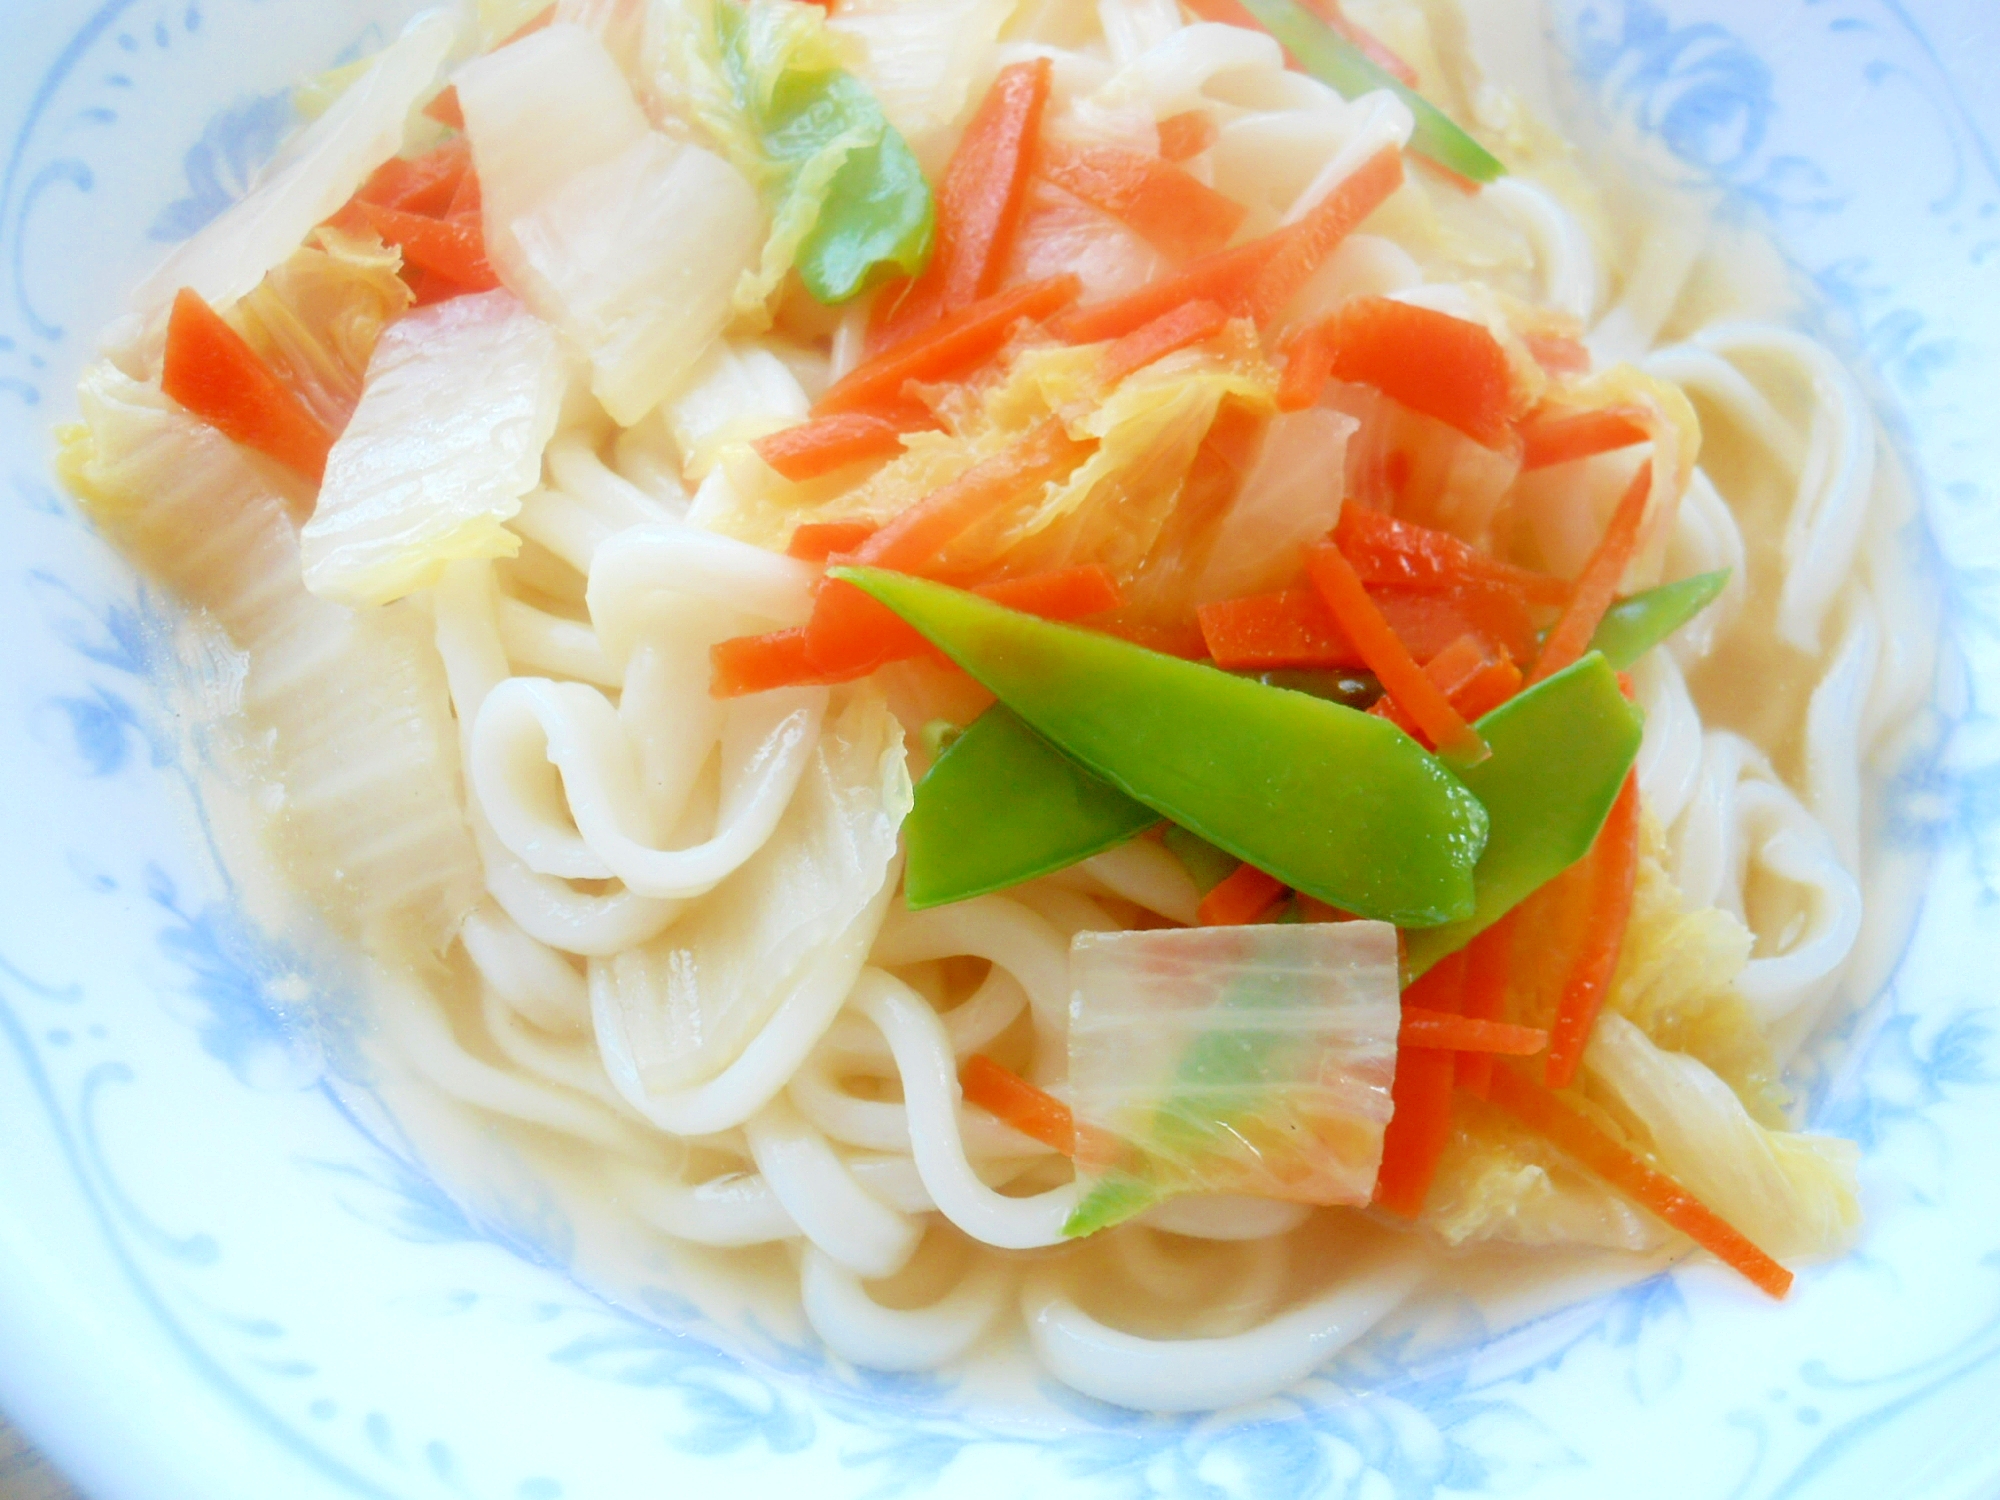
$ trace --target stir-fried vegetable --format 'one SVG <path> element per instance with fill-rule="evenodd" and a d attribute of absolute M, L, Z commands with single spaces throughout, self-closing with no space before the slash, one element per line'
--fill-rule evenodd
<path fill-rule="evenodd" d="M 1590 640 L 1590 649 L 1602 653 L 1614 668 L 1625 670 L 1696 617 L 1721 594 L 1729 580 L 1729 570 L 1718 570 L 1674 582 L 1622 599 L 1606 610 Z"/>
<path fill-rule="evenodd" d="M 1653 468 L 1642 465 L 1627 488 L 1578 582 L 1571 601 L 1550 633 L 1530 675 L 1530 682 L 1539 682 L 1568 667 L 1588 650 L 1592 639 L 1615 598 L 1616 590 L 1636 549 L 1650 491 Z"/>
<path fill-rule="evenodd" d="M 1637 774 L 1629 773 L 1589 858 L 1583 940 L 1570 960 L 1551 1034 L 1545 1081 L 1553 1089 L 1571 1084 L 1599 1013 L 1605 1001 L 1622 948 L 1632 906 L 1638 854 L 1640 810 Z"/>
<path fill-rule="evenodd" d="M 1071 761 L 1004 707 L 996 704 L 953 741 L 917 786 L 914 807 L 905 825 L 906 852 L 905 896 L 912 910 L 949 903 L 1008 887 L 1070 865 L 1126 841 L 1159 821 L 1159 815 Z"/>
<path fill-rule="evenodd" d="M 234 440 L 317 480 L 325 468 L 333 437 L 249 345 L 193 289 L 184 289 L 175 300 L 169 325 L 162 378 L 163 392 L 193 414 Z"/>
<path fill-rule="evenodd" d="M 1112 1226 L 1163 1197 L 1188 1190 L 1249 1193 L 1319 1204 L 1361 1204 L 1370 1198 L 1388 1120 L 1398 1025 L 1396 933 L 1383 923 L 1351 922 L 1079 934 L 1073 943 L 1069 1081 L 1078 1135 L 1098 1133 L 1077 1164 L 1090 1189 L 1063 1228 L 1072 1238 Z"/>
<path fill-rule="evenodd" d="M 895 609 L 1047 739 L 1138 801 L 1312 896 L 1357 914 L 1418 928 L 1468 917 L 1474 910 L 1472 868 L 1486 840 L 1486 815 L 1475 797 L 1408 736 L 1381 720 L 1322 700 L 1270 688 L 1098 634 L 1043 622 L 926 581 L 870 569 L 835 572 Z"/>

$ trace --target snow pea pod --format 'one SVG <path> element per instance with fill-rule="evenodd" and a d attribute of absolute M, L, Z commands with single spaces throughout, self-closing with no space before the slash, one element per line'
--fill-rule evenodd
<path fill-rule="evenodd" d="M 842 568 L 831 573 L 862 588 L 921 632 L 1045 738 L 1132 798 L 1301 891 L 1357 914 L 1419 929 L 1472 916 L 1474 909 L 1473 868 L 1487 839 L 1487 817 L 1476 796 L 1417 743 L 1386 720 L 1307 695 L 1264 686 L 1105 635 L 1040 620 L 940 584 L 875 569 Z"/>
<path fill-rule="evenodd" d="M 1689 622 L 1718 597 L 1729 580 L 1729 570 L 1723 569 L 1690 577 L 1621 599 L 1609 608 L 1591 640 L 1591 649 L 1601 652 L 1614 669 L 1626 669 Z"/>
<path fill-rule="evenodd" d="M 952 741 L 916 788 L 914 807 L 903 825 L 906 840 L 905 899 L 912 910 L 965 900 L 1058 870 L 1126 841 L 1159 821 L 1159 815 L 1069 759 L 1002 705 L 995 705 Z"/>
<path fill-rule="evenodd" d="M 1468 917 L 1410 934 L 1406 949 L 1406 983 L 1466 944 L 1531 893 L 1583 857 L 1595 840 L 1640 749 L 1643 715 L 1622 695 L 1614 669 L 1595 651 L 1484 716 L 1475 727 L 1493 751 L 1490 759 L 1458 773 L 1489 813 L 1490 834 L 1476 871 L 1477 905 Z"/>

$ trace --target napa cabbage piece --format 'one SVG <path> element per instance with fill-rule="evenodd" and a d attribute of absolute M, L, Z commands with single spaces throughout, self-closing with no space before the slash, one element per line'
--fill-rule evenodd
<path fill-rule="evenodd" d="M 429 619 L 410 605 L 358 614 L 310 595 L 303 586 L 294 517 L 311 499 L 295 477 L 254 457 L 174 405 L 157 389 L 102 363 L 87 370 L 78 389 L 83 422 L 62 432 L 59 470 L 104 532 L 189 607 L 206 613 L 244 655 L 241 706 L 262 764 L 278 790 L 270 832 L 277 854 L 308 894 L 348 930 L 372 934 L 389 923 L 440 949 L 478 900 L 484 882 L 461 808 L 457 736 Z"/>
<path fill-rule="evenodd" d="M 1784 1258 L 1828 1256 L 1849 1247 L 1861 1223 L 1856 1176 L 1859 1149 L 1849 1140 L 1762 1127 L 1723 1080 L 1694 1058 L 1662 1049 L 1622 1015 L 1606 1014 L 1600 1017 L 1583 1061 L 1591 1086 L 1616 1114 L 1633 1122 L 1637 1137 L 1660 1168 L 1689 1189 L 1769 1255 Z"/>
<path fill-rule="evenodd" d="M 287 261 L 315 228 L 331 217 L 351 198 L 374 170 L 401 150 L 413 111 L 433 90 L 458 34 L 458 23 L 444 12 L 421 14 L 328 109 L 280 150 L 253 190 L 175 251 L 134 294 L 133 308 L 143 326 L 130 331 L 149 344 L 162 335 L 172 299 L 183 288 L 192 288 L 212 306 L 225 309 L 254 288 L 271 269 Z"/>
<path fill-rule="evenodd" d="M 740 278 L 733 298 L 737 312 L 757 316 L 795 265 L 808 292 L 823 304 L 844 302 L 889 274 L 915 275 L 929 258 L 936 221 L 932 193 L 916 160 L 866 87 L 842 66 L 846 54 L 859 50 L 828 28 L 823 10 L 785 0 L 699 0 L 692 5 L 659 8 L 669 32 L 659 50 L 690 110 L 737 168 L 764 192 L 772 224 L 758 264 Z"/>
<path fill-rule="evenodd" d="M 726 451 L 806 420 L 811 403 L 793 372 L 774 353 L 754 343 L 725 338 L 714 344 L 680 391 L 662 409 L 670 433 L 682 459 L 684 477 L 698 483 L 706 478 Z"/>
<path fill-rule="evenodd" d="M 1305 547 L 1326 537 L 1338 522 L 1344 495 L 1345 446 L 1359 424 L 1343 414 L 1317 407 L 1280 415 L 1269 423 L 1250 469 L 1210 540 L 1194 592 L 1198 602 L 1235 598 L 1277 589 L 1300 575 Z"/>
<path fill-rule="evenodd" d="M 1070 1103 L 1078 1125 L 1078 1170 L 1089 1186 L 1063 1232 L 1075 1236 L 1111 1226 L 1164 1197 L 1193 1191 L 1241 1194 L 1317 1204 L 1366 1204 L 1372 1194 L 1388 1120 L 1401 1014 L 1396 930 L 1386 922 L 1351 922 L 1079 933 L 1072 942 L 1069 1048 Z"/>
<path fill-rule="evenodd" d="M 482 184 L 487 254 L 503 283 L 574 342 L 592 362 L 592 390 L 617 423 L 633 426 L 681 383 L 731 317 L 733 288 L 764 240 L 763 212 L 756 193 L 740 172 L 714 153 L 652 130 L 616 63 L 597 39 L 578 25 L 556 24 L 466 65 L 454 77 Z"/>
<path fill-rule="evenodd" d="M 876 690 L 856 689 L 828 723 L 786 810 L 764 846 L 658 938 L 591 963 L 589 981 L 596 1030 L 611 1077 L 636 1108 L 657 1111 L 661 1096 L 702 1084 L 725 1070 L 782 1007 L 792 1008 L 784 1042 L 804 1056 L 858 977 L 895 884 L 899 830 L 913 800 L 901 728 Z M 749 1100 L 745 1115 L 765 1101 Z"/>
<path fill-rule="evenodd" d="M 409 308 L 414 296 L 400 275 L 401 255 L 375 238 L 352 235 L 324 225 L 308 243 L 275 268 L 230 311 L 228 320 L 322 423 L 335 434 L 343 430 L 361 398 L 368 366 L 383 331 Z"/>
<path fill-rule="evenodd" d="M 933 178 L 939 175 L 956 140 L 956 131 L 978 102 L 979 93 L 997 70 L 996 51 L 1000 32 L 1016 5 L 1016 0 L 847 0 L 830 24 L 832 31 L 860 45 L 860 56 L 853 69 Z"/>
<path fill-rule="evenodd" d="M 376 348 L 361 403 L 330 453 L 316 509 L 301 533 L 304 582 L 317 595 L 354 607 L 386 604 L 430 583 L 455 559 L 514 556 L 519 540 L 505 525 L 537 483 L 570 379 L 570 364 L 557 334 L 505 290 L 449 300 L 411 314 L 390 328 Z"/>

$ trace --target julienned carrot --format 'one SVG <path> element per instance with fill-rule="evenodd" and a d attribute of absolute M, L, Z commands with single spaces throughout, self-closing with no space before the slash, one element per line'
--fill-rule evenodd
<path fill-rule="evenodd" d="M 1302 411 L 1316 404 L 1326 384 L 1331 360 L 1329 320 L 1321 319 L 1309 324 L 1292 339 L 1285 352 L 1285 363 L 1277 395 L 1277 405 L 1282 412 Z"/>
<path fill-rule="evenodd" d="M 1478 763 L 1490 753 L 1482 740 L 1425 673 L 1366 592 L 1348 561 L 1335 546 L 1321 544 L 1308 551 L 1308 574 L 1319 593 L 1385 691 L 1441 754 L 1464 763 Z"/>
<path fill-rule="evenodd" d="M 843 413 L 813 419 L 761 438 L 752 445 L 764 462 L 786 479 L 797 482 L 814 479 L 856 463 L 898 456 L 902 451 L 902 430 L 884 419 L 864 413 Z"/>
<path fill-rule="evenodd" d="M 1653 1168 L 1612 1139 L 1562 1099 L 1539 1086 L 1512 1066 L 1494 1067 L 1489 1094 L 1493 1102 L 1623 1194 L 1699 1244 L 1774 1298 L 1783 1298 L 1792 1286 L 1794 1276 L 1675 1180 Z"/>
<path fill-rule="evenodd" d="M 1471 723 L 1505 702 L 1521 689 L 1522 673 L 1505 655 L 1495 660 L 1478 634 L 1467 634 L 1425 663 L 1424 671 L 1445 695 L 1462 718 Z M 1386 694 L 1369 712 L 1388 719 L 1420 739 L 1424 737 Z"/>
<path fill-rule="evenodd" d="M 1245 206 L 1211 188 L 1169 161 L 1116 147 L 1082 145 L 1064 141 L 1044 141 L 1035 165 L 1039 173 L 1056 186 L 1118 219 L 1162 253 L 1177 261 L 1216 251 L 1229 242 L 1249 212 Z"/>
<path fill-rule="evenodd" d="M 1496 560 L 1447 532 L 1404 521 L 1357 504 L 1344 505 L 1332 537 L 1366 584 L 1446 591 L 1491 588 L 1518 595 L 1526 604 L 1565 607 L 1574 595 L 1574 586 L 1567 581 Z"/>
<path fill-rule="evenodd" d="M 813 613 L 806 627 L 727 640 L 712 648 L 712 697 L 726 698 L 788 686 L 825 685 L 855 680 L 891 663 L 936 653 L 922 634 L 864 592 L 841 580 L 826 580 L 815 595 Z M 996 603 L 1050 620 L 1075 621 L 1118 608 L 1124 599 L 1109 571 L 1094 564 L 980 586 L 975 592 Z"/>
<path fill-rule="evenodd" d="M 870 358 L 833 385 L 814 406 L 814 415 L 863 410 L 878 410 L 899 404 L 906 384 L 962 378 L 1003 348 L 1018 322 L 1045 320 L 1076 300 L 1083 288 L 1074 274 L 1064 275 L 1011 288 L 951 314 L 929 329 Z"/>
<path fill-rule="evenodd" d="M 405 263 L 444 278 L 468 292 L 495 290 L 500 283 L 486 257 L 482 226 L 475 218 L 435 219 L 364 203 L 360 209 L 384 242 L 400 247 Z"/>
<path fill-rule="evenodd" d="M 477 221 L 481 216 L 483 208 L 483 191 L 480 178 L 475 167 L 468 165 L 459 182 L 445 213 L 447 219 L 469 218 Z"/>
<path fill-rule="evenodd" d="M 877 302 L 884 312 L 870 332 L 870 348 L 886 348 L 913 336 L 929 324 L 991 295 L 997 288 L 1016 234 L 1050 87 L 1052 61 L 1042 57 L 1001 69 L 953 152 L 937 195 L 936 247 L 930 263 L 919 277 L 899 288 L 886 288 Z"/>
<path fill-rule="evenodd" d="M 1566 413 L 1532 412 L 1518 425 L 1523 445 L 1522 469 L 1527 472 L 1614 451 L 1650 440 L 1651 435 L 1640 414 L 1612 408 Z"/>
<path fill-rule="evenodd" d="M 1244 311 L 1262 326 L 1268 326 L 1286 307 L 1343 241 L 1404 183 L 1404 167 L 1401 152 L 1387 146 L 1326 195 L 1324 199 L 1284 232 L 1285 240 L 1259 274 Z"/>
<path fill-rule="evenodd" d="M 1532 1057 L 1548 1045 L 1549 1034 L 1542 1029 L 1425 1010 L 1405 1005 L 1403 1012 L 1398 1046 L 1439 1049 L 1453 1052 Z"/>
<path fill-rule="evenodd" d="M 1366 663 L 1321 597 L 1312 589 L 1298 589 L 1213 603 L 1198 607 L 1195 617 L 1208 654 L 1219 667 L 1231 670 L 1287 667 L 1358 668 Z M 1372 589 L 1369 594 L 1414 658 L 1428 660 L 1470 630 L 1491 641 L 1496 651 L 1514 652 L 1517 641 L 1495 634 L 1463 606 L 1467 597 L 1396 589 Z M 1531 645 L 1532 628 L 1523 626 L 1523 632 Z"/>
<path fill-rule="evenodd" d="M 246 341 L 192 289 L 179 291 L 169 317 L 161 387 L 168 397 L 239 444 L 253 449 L 317 481 L 322 477 L 333 437 Z"/>
<path fill-rule="evenodd" d="M 1205 926 L 1246 925 L 1254 923 L 1269 912 L 1285 895 L 1287 888 L 1284 883 L 1255 866 L 1244 863 L 1210 890 L 1204 897 L 1198 909 L 1198 922 Z"/>
<path fill-rule="evenodd" d="M 1544 1081 L 1550 1089 L 1567 1087 L 1574 1078 L 1615 973 L 1630 918 L 1635 886 L 1640 822 L 1637 771 L 1629 774 L 1589 857 L 1592 867 L 1586 920 L 1580 945 L 1571 958 L 1553 1025 Z"/>
<path fill-rule="evenodd" d="M 1325 362 L 1317 381 L 1310 379 L 1311 365 L 1296 373 L 1289 363 L 1286 376 L 1291 401 L 1312 404 L 1325 378 L 1372 386 L 1406 407 L 1451 426 L 1489 449 L 1506 448 L 1514 439 L 1515 401 L 1507 356 L 1495 336 L 1482 325 L 1430 309 L 1382 297 L 1352 298 L 1323 320 L 1316 335 L 1299 339 L 1295 362 L 1320 354 Z"/>
<path fill-rule="evenodd" d="M 356 194 L 356 201 L 416 214 L 437 215 L 447 213 L 471 162 L 469 143 L 461 136 L 413 159 L 394 157 L 377 169 Z"/>
<path fill-rule="evenodd" d="M 1382 1156 L 1373 1196 L 1373 1203 L 1407 1220 L 1420 1215 L 1450 1135 L 1454 1053 L 1426 1047 L 1398 1047 L 1392 1090 L 1393 1112 L 1384 1134 Z M 1449 1015 L 1458 1009 L 1464 959 L 1460 952 L 1438 963 L 1404 992 L 1403 1007 Z"/>
<path fill-rule="evenodd" d="M 867 541 L 879 528 L 873 522 L 841 522 L 805 523 L 795 529 L 788 543 L 787 555 L 810 562 L 824 562 L 832 557 L 850 553 Z"/>
<path fill-rule="evenodd" d="M 1070 438 L 1058 418 L 1047 419 L 1009 446 L 897 516 L 858 549 L 854 560 L 865 565 L 935 577 L 946 577 L 951 571 L 946 557 L 951 544 L 971 527 L 1030 490 L 1066 475 L 1090 452 L 1090 445 Z"/>
<path fill-rule="evenodd" d="M 1245 244 L 1202 257 L 1174 273 L 1127 294 L 1074 311 L 1058 322 L 1053 331 L 1072 344 L 1093 343 L 1122 336 L 1189 302 L 1211 301 L 1234 313 L 1247 307 L 1251 286 L 1291 230 L 1281 230 Z"/>
<path fill-rule="evenodd" d="M 1171 311 L 1114 341 L 1105 351 L 1101 376 L 1107 386 L 1169 354 L 1220 333 L 1228 321 L 1228 314 L 1214 302 L 1196 301 Z"/>
<path fill-rule="evenodd" d="M 1461 1010 L 1469 1019 L 1494 1022 L 1503 1014 L 1510 977 L 1515 917 L 1512 911 L 1474 938 L 1467 949 Z M 1491 1054 L 1467 1053 L 1459 1055 L 1456 1065 L 1456 1086 L 1482 1099 L 1488 1098 L 1493 1065 Z"/>
<path fill-rule="evenodd" d="M 1598 545 L 1578 579 L 1570 603 L 1549 634 L 1528 681 L 1530 687 L 1582 658 L 1604 615 L 1616 597 L 1618 587 L 1636 549 L 1650 493 L 1652 466 L 1649 462 L 1638 469 L 1615 510 Z"/>
<path fill-rule="evenodd" d="M 1067 1105 L 981 1054 L 975 1054 L 962 1066 L 959 1082 L 965 1102 L 978 1106 L 1015 1129 L 1067 1156 L 1076 1154 L 1076 1130 L 1073 1113 Z"/>
<path fill-rule="evenodd" d="M 1176 163 L 1190 159 L 1209 149 L 1219 137 L 1219 130 L 1211 113 L 1201 109 L 1192 109 L 1157 122 L 1161 158 Z"/>

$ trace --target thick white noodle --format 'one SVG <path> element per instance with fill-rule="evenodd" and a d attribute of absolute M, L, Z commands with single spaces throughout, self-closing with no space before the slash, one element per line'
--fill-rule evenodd
<path fill-rule="evenodd" d="M 801 1295 L 804 1311 L 815 1332 L 838 1354 L 867 1368 L 891 1371 L 930 1370 L 965 1355 L 992 1324 L 1012 1287 L 1013 1276 L 1005 1263 L 986 1255 L 975 1256 L 965 1275 L 948 1293 L 926 1307 L 894 1310 L 873 1300 L 856 1274 L 813 1245 L 805 1249 L 801 1265 Z"/>
<path fill-rule="evenodd" d="M 853 1177 L 827 1141 L 781 1096 L 749 1119 L 744 1127 L 750 1150 L 765 1181 L 813 1245 L 841 1265 L 868 1279 L 890 1276 L 903 1267 L 921 1239 L 921 1227 L 868 1193 Z"/>
<path fill-rule="evenodd" d="M 1587 326 L 1595 312 L 1598 293 L 1596 260 L 1583 226 L 1546 191 L 1521 177 L 1509 176 L 1484 187 L 1481 197 L 1498 208 L 1529 238 L 1542 272 L 1542 304 Z"/>

